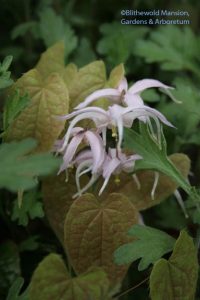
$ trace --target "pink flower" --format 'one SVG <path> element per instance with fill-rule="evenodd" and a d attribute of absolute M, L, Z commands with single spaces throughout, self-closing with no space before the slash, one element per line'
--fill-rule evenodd
<path fill-rule="evenodd" d="M 127 106 L 138 107 L 140 107 L 144 105 L 142 98 L 140 96 L 141 93 L 147 89 L 152 88 L 161 88 L 174 100 L 175 100 L 173 96 L 168 90 L 173 89 L 173 88 L 164 84 L 157 80 L 151 79 L 145 79 L 138 81 L 134 84 L 128 89 L 128 86 L 126 78 L 123 78 L 119 85 L 116 89 L 111 88 L 107 89 L 101 89 L 97 91 L 94 92 L 89 96 L 81 103 L 77 106 L 76 105 L 75 109 L 80 109 L 85 107 L 92 103 L 94 101 L 103 97 L 108 99 L 112 101 L 114 103 L 123 104 Z"/>
<path fill-rule="evenodd" d="M 74 164 L 73 160 L 76 152 L 80 144 L 83 142 L 90 146 L 92 156 L 93 160 L 92 169 L 92 173 L 96 173 L 101 166 L 104 160 L 105 155 L 105 151 L 102 139 L 96 132 L 89 130 L 84 130 L 84 129 L 80 127 L 76 127 L 71 130 L 70 135 L 71 141 L 66 145 L 65 146 L 61 145 L 62 152 L 64 153 L 63 158 L 63 162 L 60 168 L 59 173 L 61 173 L 61 172 L 69 167 Z M 65 140 L 63 140 L 63 144 L 64 144 Z M 57 150 L 60 151 L 60 149 Z"/>
<path fill-rule="evenodd" d="M 119 174 L 123 171 L 127 173 L 131 173 L 134 171 L 135 161 L 142 159 L 143 158 L 139 155 L 135 154 L 130 156 L 126 156 L 125 154 L 120 151 L 117 151 L 117 149 L 109 148 L 109 151 L 103 165 L 103 170 L 102 174 L 105 180 L 99 192 L 99 195 L 101 195 L 109 181 L 110 178 L 112 174 Z"/>

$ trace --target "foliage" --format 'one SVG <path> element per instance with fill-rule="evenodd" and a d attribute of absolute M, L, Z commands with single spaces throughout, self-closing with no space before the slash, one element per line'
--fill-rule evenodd
<path fill-rule="evenodd" d="M 23 195 L 23 201 L 20 207 L 17 198 L 14 202 L 13 206 L 13 210 L 11 218 L 14 222 L 16 219 L 19 225 L 27 226 L 30 216 L 30 219 L 34 219 L 38 217 L 41 218 L 45 215 L 43 209 L 42 204 L 39 200 L 40 197 L 41 199 L 41 195 L 38 194 L 37 190 L 33 190 L 29 191 Z"/>
<path fill-rule="evenodd" d="M 22 277 L 18 277 L 13 283 L 9 290 L 6 300 L 28 300 L 28 289 L 25 291 L 20 295 L 19 294 L 24 282 L 23 278 Z"/>
<path fill-rule="evenodd" d="M 14 120 L 19 114 L 28 104 L 28 103 L 30 100 L 27 94 L 20 96 L 20 94 L 19 90 L 16 90 L 14 94 L 8 98 L 6 102 L 4 107 L 3 122 L 3 130 L 6 131 L 6 130 L 11 124 Z"/>
<path fill-rule="evenodd" d="M 135 42 L 138 38 L 142 38 L 148 29 L 144 27 L 140 26 L 136 31 L 130 25 L 129 27 L 123 26 L 118 22 L 114 22 L 112 23 L 104 24 L 100 27 L 100 31 L 103 35 L 99 42 L 98 41 L 97 49 L 99 53 L 105 55 L 108 62 L 113 66 L 120 63 L 125 63 L 132 54 L 135 47 Z"/>
<path fill-rule="evenodd" d="M 11 73 L 8 70 L 11 64 L 13 58 L 12 56 L 9 56 L 5 57 L 5 58 L 1 64 L 0 62 L 0 89 L 3 89 L 9 87 L 13 82 L 11 78 L 10 77 Z"/>
<path fill-rule="evenodd" d="M 198 56 L 200 41 L 199 37 L 196 37 L 195 35 L 189 27 L 185 27 L 183 28 L 175 26 L 162 26 L 157 30 L 151 32 L 150 37 L 148 42 L 140 40 L 137 45 L 135 52 L 141 56 L 145 58 L 148 63 L 156 62 L 160 63 L 161 68 L 165 70 L 188 70 L 199 74 L 195 64 L 199 62 L 199 54 Z"/>
<path fill-rule="evenodd" d="M 59 159 L 54 157 L 50 154 L 27 154 L 34 150 L 37 144 L 33 139 L 29 139 L 19 142 L 5 143 L 0 146 L 0 154 L 1 158 L 0 167 L 1 171 L 0 180 L 0 188 L 6 188 L 12 191 L 24 190 L 33 188 L 38 182 L 37 177 L 46 175 L 53 171 L 55 171 L 59 164 Z"/>
<path fill-rule="evenodd" d="M 159 146 L 156 141 L 151 138 L 148 129 L 145 125 L 140 125 L 140 134 L 132 130 L 128 129 L 126 130 L 125 141 L 125 147 L 129 149 L 129 150 L 133 150 L 140 154 L 143 158 L 142 160 L 137 162 L 136 166 L 136 170 L 148 169 L 152 169 L 164 173 L 178 183 L 186 192 L 190 193 L 190 186 L 184 178 L 170 161 L 167 157 L 166 148 L 166 142 L 163 134 L 161 131 L 161 140 Z"/>
<path fill-rule="evenodd" d="M 172 237 L 165 233 L 157 229 L 146 226 L 140 225 L 134 225 L 128 232 L 129 235 L 134 237 L 134 241 L 131 243 L 123 245 L 115 251 L 115 261 L 118 265 L 130 263 L 140 258 L 141 258 L 138 268 L 141 271 L 148 267 L 152 263 L 154 263 L 165 254 L 171 251 L 173 247 L 175 241 Z"/>
<path fill-rule="evenodd" d="M 200 64 L 199 54 L 200 44 L 199 26 L 200 6 L 197 0 L 178 3 L 151 1 L 128 1 L 125 8 L 123 2 L 100 0 L 93 1 L 55 0 L 23 1 L 2 1 L 0 13 L 1 21 L 0 74 L 0 215 L 0 300 L 81 299 L 116 299 L 129 300 L 134 299 L 147 300 L 149 289 L 151 300 L 170 299 L 198 300 L 200 296 L 197 280 L 199 269 L 196 252 L 199 247 L 200 203 L 199 185 L 200 163 L 200 108 L 199 104 Z M 51 154 L 58 139 L 62 139 L 69 124 L 59 117 L 70 113 L 79 103 L 96 90 L 117 87 L 126 74 L 130 83 L 145 78 L 153 78 L 175 88 L 170 92 L 180 103 L 175 102 L 151 88 L 141 94 L 145 104 L 161 112 L 176 128 L 163 127 L 160 140 L 152 134 L 156 126 L 149 128 L 142 122 L 134 120 L 134 128 L 126 129 L 122 149 L 128 155 L 135 152 L 143 156 L 143 160 L 136 162 L 133 177 L 124 173 L 112 176 L 103 194 L 99 197 L 98 192 L 103 179 L 98 179 L 85 195 L 75 199 L 77 177 L 76 170 L 70 169 L 68 174 L 63 173 L 57 176 L 60 159 Z M 191 26 L 158 26 L 122 25 L 120 21 L 124 17 L 121 12 L 125 9 L 140 10 L 159 9 L 189 11 Z M 106 110 L 111 102 L 103 97 L 94 104 Z M 187 211 L 187 219 L 172 194 L 180 188 L 179 204 Z M 107 132 L 108 148 L 116 142 L 111 135 L 111 125 Z M 81 188 L 90 180 L 90 175 L 81 176 Z M 88 121 L 81 121 L 80 126 L 90 128 L 92 124 Z M 160 175 L 157 186 L 155 173 Z M 138 225 L 138 220 L 146 225 Z M 128 20 L 134 16 L 125 16 Z"/>
<path fill-rule="evenodd" d="M 127 268 L 126 266 L 121 267 L 114 265 L 112 258 L 114 250 L 119 246 L 130 239 L 126 236 L 126 230 L 132 225 L 138 222 L 138 216 L 137 211 L 128 199 L 121 194 L 113 193 L 108 196 L 103 202 L 99 202 L 98 198 L 91 194 L 86 194 L 75 200 L 71 206 L 66 218 L 64 227 L 65 231 L 65 246 L 71 263 L 75 271 L 79 274 L 87 270 L 91 266 L 100 266 L 105 270 L 111 280 L 116 284 L 123 278 Z"/>
<path fill-rule="evenodd" d="M 77 44 L 77 39 L 73 31 L 70 26 L 66 23 L 64 21 L 62 17 L 55 14 L 54 10 L 50 8 L 46 8 L 46 9 L 40 12 L 39 15 L 40 20 L 39 25 L 39 34 L 40 36 L 43 40 L 47 48 L 52 45 L 61 40 L 63 40 L 65 45 L 65 56 L 68 57 L 71 52 L 76 48 Z"/>
<path fill-rule="evenodd" d="M 61 257 L 55 254 L 50 254 L 40 263 L 38 267 L 35 271 L 30 285 L 30 300 L 38 299 L 36 300 L 44 299 L 46 300 L 55 299 L 77 300 L 81 299 L 85 300 L 92 299 L 98 299 L 96 300 L 105 299 L 109 299 L 108 296 L 109 282 L 104 271 L 99 268 L 94 268 L 83 274 L 79 276 L 71 279 Z"/>
<path fill-rule="evenodd" d="M 192 240 L 185 231 L 182 231 L 178 239 L 175 244 L 173 252 L 168 261 L 164 259 L 160 259 L 154 266 L 150 278 L 150 294 L 152 300 L 159 300 L 165 298 L 172 300 L 175 298 L 180 298 L 188 300 L 194 299 L 196 284 L 198 273 L 197 252 Z"/>

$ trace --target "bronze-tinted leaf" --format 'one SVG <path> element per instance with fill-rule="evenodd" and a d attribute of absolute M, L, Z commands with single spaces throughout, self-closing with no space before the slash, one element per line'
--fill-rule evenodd
<path fill-rule="evenodd" d="M 160 259 L 154 266 L 150 278 L 150 291 L 151 299 L 154 300 L 194 300 L 196 286 L 198 275 L 198 266 L 197 251 L 194 245 L 192 238 L 184 231 L 182 231 L 175 245 L 173 252 L 168 261 L 164 259 Z"/>
<path fill-rule="evenodd" d="M 141 189 L 138 189 L 137 185 L 133 179 L 130 175 L 122 174 L 120 177 L 120 183 L 115 185 L 114 180 L 111 180 L 107 188 L 105 193 L 117 192 L 122 193 L 127 196 L 138 210 L 143 210 L 158 204 L 174 193 L 178 186 L 175 182 L 165 175 L 160 174 L 158 185 L 155 192 L 155 196 L 154 201 L 151 197 L 151 193 L 154 181 L 154 172 L 149 170 L 145 171 L 138 171 L 137 176 L 141 185 Z M 172 155 L 169 157 L 176 167 L 182 173 L 184 177 L 187 177 L 190 169 L 190 160 L 186 155 L 179 153 Z M 104 193 L 101 197 L 105 197 Z"/>
<path fill-rule="evenodd" d="M 117 87 L 119 83 L 123 78 L 125 75 L 124 65 L 122 64 L 120 64 L 114 68 L 113 69 L 111 72 L 108 80 L 106 86 L 113 88 L 117 88 Z"/>
<path fill-rule="evenodd" d="M 111 280 L 116 283 L 116 282 L 121 281 L 127 270 L 128 266 L 116 266 L 113 261 L 113 252 L 121 245 L 128 242 L 129 238 L 126 233 L 130 227 L 138 222 L 138 215 L 137 211 L 130 201 L 122 194 L 113 193 L 109 195 L 101 203 L 93 194 L 86 194 L 77 199 L 71 206 L 66 218 L 65 225 L 65 246 L 73 267 L 77 273 L 82 273 L 92 266 L 102 266 Z"/>
<path fill-rule="evenodd" d="M 96 90 L 103 88 L 106 82 L 106 70 L 103 61 L 95 61 L 91 63 L 79 69 L 79 70 L 76 75 L 73 79 L 69 84 L 68 86 L 69 90 L 70 102 L 70 110 L 71 110 L 82 101 L 89 95 Z"/>
<path fill-rule="evenodd" d="M 13 88 L 18 88 L 22 94 L 28 93 L 31 102 L 26 107 L 12 123 L 6 133 L 6 141 L 17 140 L 21 140 L 28 137 L 34 137 L 38 142 L 38 146 L 37 150 L 42 151 L 49 151 L 52 147 L 55 141 L 64 128 L 64 121 L 59 120 L 55 117 L 68 113 L 68 104 L 69 106 L 68 92 L 65 84 L 61 77 L 57 73 L 52 73 L 47 79 L 43 79 L 37 70 L 33 69 L 23 75 L 16 83 Z"/>
<path fill-rule="evenodd" d="M 76 65 L 72 63 L 68 64 L 64 69 L 63 71 L 62 69 L 62 75 L 63 79 L 67 86 L 70 91 L 71 86 L 73 83 L 73 81 L 77 75 L 78 71 L 78 69 Z"/>
<path fill-rule="evenodd" d="M 45 179 L 42 184 L 43 199 L 45 211 L 50 224 L 52 228 L 62 244 L 63 244 L 64 234 L 64 222 L 67 213 L 70 207 L 74 200 L 72 197 L 77 191 L 77 187 L 76 186 L 74 177 L 74 173 L 70 173 L 67 183 L 65 173 L 60 174 L 62 175 L 56 176 L 52 176 Z M 82 176 L 82 185 L 86 184 L 86 177 Z"/>
<path fill-rule="evenodd" d="M 62 259 L 59 255 L 55 254 L 50 254 L 41 262 L 35 271 L 32 278 L 30 286 L 29 294 L 30 300 L 95 300 L 99 300 L 103 299 L 108 300 L 108 296 L 109 282 L 107 277 L 104 271 L 100 268 L 94 268 L 83 274 L 78 277 L 71 278 L 68 272 Z"/>
<path fill-rule="evenodd" d="M 64 68 L 64 42 L 62 41 L 60 41 L 47 49 L 41 56 L 36 66 L 36 68 L 39 72 L 43 78 L 47 78 L 50 74 L 55 72 L 60 74 L 63 72 Z"/>

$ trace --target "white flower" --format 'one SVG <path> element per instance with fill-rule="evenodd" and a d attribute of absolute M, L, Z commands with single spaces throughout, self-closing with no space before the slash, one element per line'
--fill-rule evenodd
<path fill-rule="evenodd" d="M 128 156 L 114 148 L 110 148 L 107 156 L 104 162 L 102 175 L 105 179 L 103 184 L 99 192 L 99 195 L 101 195 L 109 181 L 110 178 L 112 174 L 116 174 L 115 175 L 119 174 L 123 171 L 127 173 L 130 173 L 134 171 L 135 161 L 142 159 L 142 157 L 141 156 L 136 154 Z"/>
<path fill-rule="evenodd" d="M 61 145 L 62 150 L 63 154 L 63 162 L 60 168 L 59 173 L 68 168 L 69 166 L 74 164 L 73 160 L 76 152 L 80 144 L 83 142 L 90 146 L 93 164 L 92 165 L 92 173 L 97 173 L 103 162 L 105 157 L 105 151 L 102 139 L 99 135 L 99 134 L 93 131 L 89 130 L 84 130 L 84 129 L 80 127 L 76 127 L 71 130 L 70 135 L 71 141 L 66 145 L 65 146 Z M 60 151 L 59 147 L 58 149 L 57 148 L 58 152 Z M 65 141 L 63 141 L 63 145 L 64 144 Z"/>
<path fill-rule="evenodd" d="M 94 101 L 103 97 L 108 99 L 112 101 L 114 103 L 123 104 L 127 106 L 138 107 L 140 107 L 144 105 L 144 103 L 140 95 L 144 90 L 151 88 L 161 88 L 175 101 L 176 101 L 173 96 L 170 92 L 169 90 L 174 88 L 164 84 L 157 80 L 151 79 L 145 79 L 138 81 L 134 84 L 128 89 L 128 86 L 126 78 L 123 78 L 119 85 L 116 89 L 112 88 L 105 89 L 101 89 L 94 92 L 89 96 L 81 103 L 77 106 L 76 105 L 75 109 L 80 109 L 85 107 L 92 103 Z"/>

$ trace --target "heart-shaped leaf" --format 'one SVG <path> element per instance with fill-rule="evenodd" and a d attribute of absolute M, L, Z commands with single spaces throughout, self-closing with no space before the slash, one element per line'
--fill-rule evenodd
<path fill-rule="evenodd" d="M 57 176 L 53 176 L 49 177 L 44 180 L 42 185 L 43 199 L 44 204 L 45 212 L 52 228 L 62 244 L 63 244 L 64 234 L 64 222 L 67 213 L 70 207 L 74 200 L 72 197 L 77 191 L 77 188 L 75 182 L 74 173 L 70 173 L 66 183 L 66 177 L 64 173 L 60 174 L 62 175 Z M 86 184 L 86 179 L 83 175 L 81 179 L 82 180 L 81 184 Z"/>
<path fill-rule="evenodd" d="M 150 294 L 152 300 L 161 300 L 165 299 L 170 300 L 178 299 L 183 300 L 194 300 L 195 290 L 197 281 L 198 273 L 198 266 L 197 251 L 194 245 L 192 238 L 183 230 L 175 244 L 173 252 L 168 261 L 164 259 L 160 259 L 154 266 L 150 278 Z"/>
<path fill-rule="evenodd" d="M 66 218 L 65 225 L 65 246 L 73 267 L 77 273 L 82 273 L 92 266 L 100 266 L 104 268 L 110 279 L 116 283 L 122 279 L 128 267 L 129 266 L 116 266 L 113 261 L 113 253 L 116 248 L 130 240 L 127 236 L 126 232 L 132 225 L 138 223 L 138 215 L 137 211 L 131 202 L 122 194 L 113 193 L 107 196 L 107 198 L 100 202 L 93 194 L 86 194 L 75 200 L 71 206 Z"/>
<path fill-rule="evenodd" d="M 120 176 L 120 183 L 116 184 L 111 180 L 107 188 L 106 193 L 117 192 L 122 193 L 127 196 L 138 210 L 143 210 L 158 204 L 162 201 L 169 197 L 178 188 L 178 184 L 172 180 L 172 179 L 165 175 L 160 173 L 158 184 L 155 192 L 154 199 L 152 199 L 151 194 L 154 182 L 155 176 L 153 171 L 148 170 L 144 171 L 140 171 L 136 172 L 136 174 L 140 183 L 141 187 L 139 189 L 136 183 L 130 175 L 124 174 Z M 176 167 L 185 178 L 188 176 L 190 168 L 190 160 L 185 154 L 177 153 L 168 157 Z M 104 197 L 105 195 L 101 196 Z"/>
<path fill-rule="evenodd" d="M 62 259 L 59 255 L 55 254 L 50 254 L 41 262 L 35 271 L 32 278 L 30 286 L 30 300 L 94 300 L 108 300 L 109 281 L 104 271 L 100 268 L 94 268 L 89 270 L 85 273 L 79 276 L 80 277 L 71 278 L 68 272 Z"/>
<path fill-rule="evenodd" d="M 52 73 L 47 79 L 43 80 L 41 76 L 37 70 L 33 69 L 26 73 L 18 80 L 14 86 L 14 88 L 18 88 L 22 94 L 28 93 L 30 100 L 29 104 L 12 123 L 8 129 L 5 137 L 7 141 L 16 140 L 20 140 L 29 137 L 35 138 L 38 142 L 38 146 L 37 150 L 42 151 L 46 151 L 50 150 L 64 127 L 64 122 L 55 117 L 68 113 L 68 92 L 65 84 L 61 77 L 57 73 Z"/>

